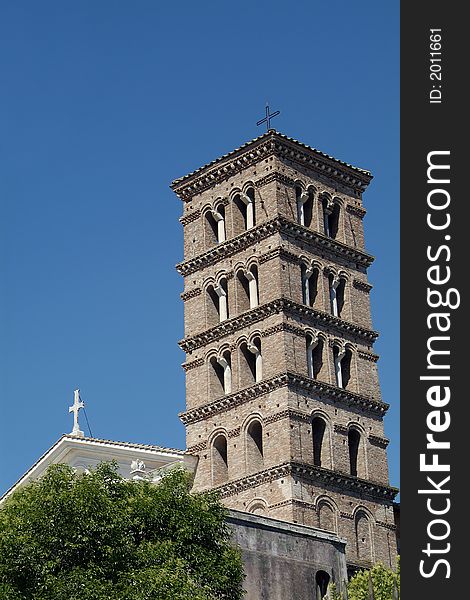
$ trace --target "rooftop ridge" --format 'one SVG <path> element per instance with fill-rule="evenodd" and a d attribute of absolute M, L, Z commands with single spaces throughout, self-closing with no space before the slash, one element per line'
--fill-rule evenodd
<path fill-rule="evenodd" d="M 184 183 L 188 182 L 191 178 L 195 178 L 216 165 L 222 163 L 227 160 L 248 149 L 251 145 L 255 145 L 268 140 L 281 140 L 298 146 L 302 149 L 311 152 L 324 159 L 326 159 L 340 166 L 351 170 L 365 178 L 369 181 L 372 179 L 372 173 L 365 169 L 349 164 L 295 139 L 281 133 L 271 128 L 269 131 L 243 144 L 239 147 L 231 151 L 187 174 L 172 181 L 170 186 L 175 192 Z"/>

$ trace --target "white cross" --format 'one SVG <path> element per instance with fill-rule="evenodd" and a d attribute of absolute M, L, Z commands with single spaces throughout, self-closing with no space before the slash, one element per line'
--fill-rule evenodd
<path fill-rule="evenodd" d="M 74 413 L 74 422 L 73 429 L 70 435 L 78 436 L 80 437 L 84 437 L 84 432 L 80 430 L 78 419 L 78 414 L 80 409 L 84 407 L 84 403 L 80 399 L 80 393 L 79 389 L 74 391 L 74 402 L 73 406 L 69 407 L 69 413 L 72 412 Z"/>

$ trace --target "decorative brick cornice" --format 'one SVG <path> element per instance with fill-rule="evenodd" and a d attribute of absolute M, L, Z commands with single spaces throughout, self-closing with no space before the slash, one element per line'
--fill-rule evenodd
<path fill-rule="evenodd" d="M 279 258 L 295 263 L 300 263 L 300 257 L 294 253 L 287 250 L 281 247 L 277 247 L 263 254 L 259 258 L 259 263 L 262 264 L 269 261 L 274 259 Z"/>
<path fill-rule="evenodd" d="M 182 294 L 180 296 L 184 303 L 188 300 L 198 296 L 202 293 L 202 289 L 198 287 L 199 288 L 194 288 L 185 292 L 181 293 Z"/>
<path fill-rule="evenodd" d="M 266 425 L 274 423 L 284 419 L 296 420 L 302 422 L 307 423 L 311 423 L 311 414 L 292 409 L 286 409 L 270 415 L 264 419 L 264 424 Z"/>
<path fill-rule="evenodd" d="M 298 462 L 290 461 L 242 478 L 226 483 L 215 488 L 222 498 L 238 494 L 248 489 L 286 477 L 290 476 L 302 479 L 317 484 L 345 492 L 350 492 L 368 496 L 376 499 L 392 501 L 398 492 L 398 489 L 375 482 L 362 479 L 320 467 Z"/>
<path fill-rule="evenodd" d="M 353 285 L 355 288 L 360 290 L 366 293 L 370 292 L 373 286 L 370 284 L 366 282 L 356 279 L 353 280 Z"/>
<path fill-rule="evenodd" d="M 278 324 L 267 329 L 261 333 L 261 337 L 265 338 L 280 332 L 286 331 L 292 333 L 301 337 L 305 337 L 306 333 L 304 329 L 290 324 L 285 322 L 283 322 Z"/>
<path fill-rule="evenodd" d="M 377 525 L 391 531 L 396 531 L 397 529 L 396 525 L 381 521 L 377 520 L 375 522 L 376 526 Z"/>
<path fill-rule="evenodd" d="M 259 188 L 272 182 L 276 181 L 285 185 L 292 187 L 295 185 L 295 180 L 283 174 L 276 171 L 276 172 L 270 174 L 254 182 L 255 187 Z"/>
<path fill-rule="evenodd" d="M 346 210 L 350 213 L 355 215 L 362 219 L 365 215 L 367 211 L 363 207 L 355 206 L 356 205 L 347 204 L 346 206 Z"/>
<path fill-rule="evenodd" d="M 282 233 L 290 235 L 302 242 L 311 244 L 313 248 L 328 252 L 335 258 L 341 258 L 352 262 L 363 267 L 369 267 L 375 258 L 368 254 L 303 226 L 282 216 L 278 217 L 256 226 L 225 242 L 221 243 L 207 251 L 193 258 L 176 265 L 176 269 L 181 275 L 186 276 L 198 271 L 251 246 L 260 241 L 277 233 Z"/>
<path fill-rule="evenodd" d="M 358 356 L 368 361 L 376 363 L 379 359 L 378 355 L 371 352 L 370 352 L 359 350 L 358 352 Z"/>
<path fill-rule="evenodd" d="M 241 429 L 240 427 L 236 427 L 228 432 L 228 438 L 231 438 L 240 436 Z"/>
<path fill-rule="evenodd" d="M 204 360 L 203 358 L 199 358 L 192 361 L 188 362 L 182 364 L 183 369 L 187 372 L 190 370 L 204 365 Z"/>
<path fill-rule="evenodd" d="M 202 451 L 207 449 L 207 441 L 204 441 L 197 444 L 190 446 L 187 448 L 187 452 L 191 454 L 197 454 Z"/>
<path fill-rule="evenodd" d="M 284 372 L 270 378 L 201 406 L 179 414 L 182 422 L 186 425 L 197 422 L 229 410 L 282 387 L 288 387 L 301 390 L 349 407 L 354 407 L 382 417 L 388 409 L 389 405 L 381 401 L 346 390 L 296 373 Z"/>
<path fill-rule="evenodd" d="M 180 223 L 184 226 L 183 227 L 192 222 L 196 221 L 201 215 L 201 211 L 198 209 L 190 213 L 179 218 Z"/>
<path fill-rule="evenodd" d="M 373 435 L 372 434 L 368 436 L 368 438 L 370 443 L 377 446 L 382 448 L 386 448 L 387 447 L 389 443 L 389 439 L 384 437 Z"/>
<path fill-rule="evenodd" d="M 333 329 L 337 335 L 347 334 L 357 337 L 369 343 L 373 343 L 378 338 L 378 333 L 374 331 L 336 317 L 329 313 L 298 303 L 286 298 L 279 298 L 224 321 L 205 331 L 186 338 L 179 342 L 180 347 L 186 352 L 191 352 L 207 344 L 213 343 L 234 332 L 263 320 L 270 316 L 284 312 L 297 316 L 312 318 L 312 325 Z M 287 324 L 282 326 L 286 331 L 288 327 L 295 327 Z M 299 328 L 291 331 L 297 334 Z"/>
<path fill-rule="evenodd" d="M 269 157 L 274 156 L 308 168 L 312 171 L 336 181 L 360 193 L 366 188 L 372 178 L 371 172 L 355 167 L 308 146 L 276 131 L 269 131 L 263 135 L 248 142 L 242 146 L 187 175 L 173 181 L 171 187 L 183 201 L 188 201 L 195 195 L 202 192 Z"/>

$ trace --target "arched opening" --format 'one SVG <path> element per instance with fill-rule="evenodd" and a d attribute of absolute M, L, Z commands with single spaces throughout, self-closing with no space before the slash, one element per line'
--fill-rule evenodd
<path fill-rule="evenodd" d="M 308 376 L 313 379 L 317 379 L 323 366 L 323 350 L 324 344 L 322 338 L 314 338 L 309 335 L 306 338 L 307 366 Z"/>
<path fill-rule="evenodd" d="M 336 346 L 333 348 L 336 382 L 337 386 L 346 390 L 351 378 L 351 364 L 352 354 L 349 348 L 346 349 Z"/>
<path fill-rule="evenodd" d="M 322 466 L 322 452 L 325 435 L 326 425 L 325 421 L 320 417 L 315 417 L 312 421 L 313 454 L 313 462 L 315 466 Z"/>
<path fill-rule="evenodd" d="M 205 226 L 204 228 L 205 234 L 205 244 L 207 250 L 217 244 L 218 240 L 218 226 L 216 221 L 211 210 L 208 210 L 205 214 L 204 222 Z"/>
<path fill-rule="evenodd" d="M 232 387 L 231 353 L 227 350 L 222 355 L 217 357 L 213 356 L 210 360 L 210 379 L 211 397 L 217 397 L 231 393 Z"/>
<path fill-rule="evenodd" d="M 324 571 L 317 571 L 315 578 L 316 589 L 315 600 L 322 600 L 326 595 L 328 590 L 328 586 L 330 581 L 330 575 Z"/>
<path fill-rule="evenodd" d="M 244 343 L 240 346 L 241 356 L 240 374 L 242 387 L 246 387 L 262 380 L 262 367 L 261 344 L 261 340 L 257 337 L 250 342 Z"/>
<path fill-rule="evenodd" d="M 234 222 L 237 234 L 241 233 L 250 229 L 255 226 L 255 194 L 253 188 L 248 188 L 245 193 L 242 192 L 236 195 L 233 200 L 234 212 Z"/>
<path fill-rule="evenodd" d="M 371 530 L 368 515 L 363 511 L 358 511 L 355 518 L 356 548 L 357 556 L 361 561 L 372 562 L 372 545 Z"/>
<path fill-rule="evenodd" d="M 265 502 L 260 501 L 254 503 L 249 507 L 248 512 L 252 514 L 263 516 L 266 515 L 267 509 Z"/>
<path fill-rule="evenodd" d="M 345 295 L 345 279 L 342 277 L 336 277 L 332 274 L 330 274 L 330 295 L 331 313 L 335 316 L 340 318 L 344 307 Z"/>
<path fill-rule="evenodd" d="M 258 420 L 253 420 L 247 428 L 246 441 L 246 460 L 247 472 L 251 473 L 259 471 L 264 468 L 263 433 L 262 426 Z"/>
<path fill-rule="evenodd" d="M 209 285 L 207 288 L 207 300 L 206 304 L 207 310 L 206 312 L 207 316 L 207 326 L 212 327 L 228 318 L 228 287 L 226 278 L 224 277 L 215 285 Z"/>
<path fill-rule="evenodd" d="M 257 307 L 259 304 L 259 297 L 258 274 L 258 269 L 256 265 L 252 265 L 246 275 L 248 282 L 249 303 L 250 309 Z"/>
<path fill-rule="evenodd" d="M 319 528 L 328 531 L 332 531 L 336 532 L 336 524 L 335 513 L 331 506 L 326 502 L 322 501 L 318 509 Z"/>
<path fill-rule="evenodd" d="M 340 209 L 339 204 L 331 202 L 326 197 L 323 201 L 324 229 L 325 235 L 331 238 L 336 239 L 338 233 L 339 225 L 339 221 Z"/>
<path fill-rule="evenodd" d="M 250 309 L 251 300 L 250 295 L 250 282 L 245 273 L 241 268 L 236 275 L 237 313 L 240 314 Z"/>
<path fill-rule="evenodd" d="M 225 212 L 225 208 L 223 204 L 219 204 L 212 212 L 212 217 L 215 223 L 216 227 L 216 234 L 217 242 L 220 243 L 226 241 L 226 235 Z"/>
<path fill-rule="evenodd" d="M 312 190 L 303 191 L 299 185 L 295 187 L 296 195 L 297 217 L 299 224 L 309 228 L 311 226 L 313 211 L 314 195 Z"/>
<path fill-rule="evenodd" d="M 318 291 L 318 286 L 319 272 L 317 268 L 313 267 L 308 267 L 302 263 L 301 269 L 302 275 L 302 283 L 303 303 L 309 306 L 314 306 L 317 297 Z"/>
<path fill-rule="evenodd" d="M 213 485 L 220 485 L 228 480 L 228 465 L 227 444 L 227 440 L 224 434 L 220 434 L 213 440 L 212 447 L 212 479 Z"/>
<path fill-rule="evenodd" d="M 219 297 L 215 290 L 215 285 L 209 285 L 206 290 L 206 322 L 208 328 L 215 326 L 220 321 L 219 306 Z"/>
<path fill-rule="evenodd" d="M 348 443 L 349 455 L 350 475 L 357 477 L 358 475 L 358 459 L 359 449 L 361 441 L 361 436 L 358 430 L 351 428 L 348 432 Z"/>

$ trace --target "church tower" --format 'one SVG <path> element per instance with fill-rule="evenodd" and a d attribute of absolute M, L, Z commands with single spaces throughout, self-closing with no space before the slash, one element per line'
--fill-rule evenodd
<path fill-rule="evenodd" d="M 371 322 L 367 269 L 374 259 L 364 249 L 362 194 L 373 177 L 370 172 L 345 163 L 271 129 L 267 133 L 172 183 L 172 188 L 183 202 L 184 260 L 176 267 L 184 279 L 185 338 L 179 343 L 186 354 L 186 411 L 180 416 L 186 428 L 188 452 L 199 457 L 194 489 L 217 489 L 227 507 L 331 531 L 347 541 L 346 553 L 349 570 L 380 561 L 389 566 L 395 564 L 396 544 L 392 501 L 397 491 L 389 485 L 383 417 L 388 407 L 381 397 L 373 345 L 377 337 Z"/>

